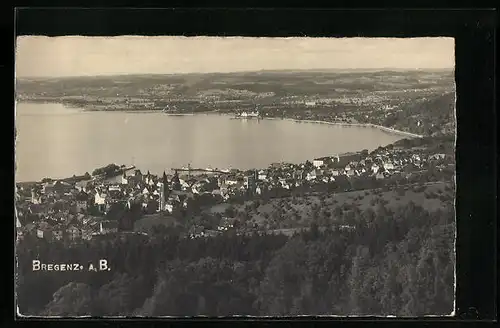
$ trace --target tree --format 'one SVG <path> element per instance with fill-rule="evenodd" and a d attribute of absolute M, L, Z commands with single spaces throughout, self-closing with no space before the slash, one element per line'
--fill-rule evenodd
<path fill-rule="evenodd" d="M 115 164 L 109 164 L 107 166 L 95 169 L 92 173 L 93 176 L 102 175 L 109 176 L 115 173 L 120 170 L 120 167 Z"/>
<path fill-rule="evenodd" d="M 316 240 L 318 238 L 319 234 L 318 224 L 314 221 L 312 221 L 310 227 L 310 233 L 312 240 Z"/>
<path fill-rule="evenodd" d="M 304 264 L 306 257 L 306 246 L 301 238 L 292 238 L 284 247 L 278 251 L 276 255 L 270 262 L 260 286 L 256 302 L 256 305 L 262 315 L 285 315 L 289 314 L 292 307 L 292 299 L 297 296 L 301 292 L 300 284 L 306 272 Z"/>
<path fill-rule="evenodd" d="M 112 281 L 104 285 L 100 288 L 95 301 L 95 306 L 96 308 L 94 314 L 107 316 L 114 315 L 121 315 L 132 312 L 140 304 L 137 304 L 137 300 L 145 300 L 144 290 L 141 290 L 141 285 L 143 285 L 142 279 L 134 279 L 125 273 L 121 274 L 117 273 Z"/>
<path fill-rule="evenodd" d="M 110 220 L 120 220 L 125 216 L 126 208 L 125 210 L 125 205 L 121 203 L 115 203 L 111 204 L 109 209 L 106 214 L 106 218 Z"/>
<path fill-rule="evenodd" d="M 365 291 L 363 282 L 365 271 L 368 267 L 369 257 L 369 249 L 365 247 L 357 246 L 356 253 L 352 261 L 351 272 L 348 281 L 349 294 L 348 304 L 348 308 L 349 314 L 365 314 L 364 312 L 365 308 L 364 299 L 367 296 L 363 296 Z"/>
<path fill-rule="evenodd" d="M 90 315 L 92 312 L 92 292 L 90 287 L 86 284 L 72 282 L 62 287 L 53 294 L 53 299 L 45 308 L 42 313 L 42 315 L 49 316 L 79 316 Z"/>
<path fill-rule="evenodd" d="M 167 316 L 182 315 L 178 311 L 176 301 L 176 299 L 181 292 L 181 285 L 176 281 L 175 277 L 167 277 L 164 273 L 158 277 L 158 280 L 153 290 L 152 296 L 145 301 L 142 307 L 135 311 L 136 315 L 145 316 L 162 316 L 169 315 Z"/>
<path fill-rule="evenodd" d="M 159 205 L 157 201 L 153 200 L 149 200 L 147 203 L 146 212 L 148 214 L 152 214 L 156 213 L 158 209 L 158 205 Z"/>
<path fill-rule="evenodd" d="M 236 213 L 236 211 L 234 207 L 235 206 L 229 205 L 226 209 L 224 213 L 226 217 L 232 218 L 235 217 Z"/>
<path fill-rule="evenodd" d="M 253 209 L 251 210 L 258 211 L 259 208 L 261 204 L 260 200 L 256 199 L 258 200 L 254 200 L 251 207 Z"/>
<path fill-rule="evenodd" d="M 383 286 L 380 291 L 380 295 L 378 295 L 378 299 L 380 299 L 381 312 L 388 315 L 396 315 L 400 313 L 402 304 L 401 303 L 401 295 L 404 282 L 399 281 L 399 271 L 403 263 L 403 259 L 399 255 L 396 244 L 390 242 L 386 245 L 383 262 L 379 266 L 379 271 L 382 272 L 382 282 Z"/>
<path fill-rule="evenodd" d="M 394 315 L 449 314 L 453 308 L 455 255 L 454 250 L 455 225 L 453 204 L 449 204 L 438 211 L 428 212 L 419 206 L 410 203 L 390 211 L 386 209 L 360 211 L 357 207 L 338 209 L 354 222 L 366 222 L 355 226 L 354 231 L 342 230 L 323 231 L 310 222 L 310 230 L 290 237 L 282 235 L 240 235 L 228 233 L 211 238 L 185 238 L 185 229 L 196 223 L 184 221 L 186 227 L 166 230 L 146 237 L 133 235 L 125 238 L 103 239 L 67 245 L 56 241 L 50 242 L 31 236 L 19 241 L 16 252 L 18 262 L 17 289 L 21 313 L 32 315 L 46 314 L 61 315 L 131 315 L 137 308 L 136 314 L 157 316 L 162 315 L 177 316 L 246 314 L 250 315 L 341 314 Z M 96 258 L 105 258 L 113 264 L 111 272 L 68 272 L 63 276 L 33 271 L 32 262 L 35 257 L 44 262 L 67 263 L 73 261 L 83 263 L 94 262 Z M 216 219 L 221 220 L 220 216 L 207 215 Z"/>

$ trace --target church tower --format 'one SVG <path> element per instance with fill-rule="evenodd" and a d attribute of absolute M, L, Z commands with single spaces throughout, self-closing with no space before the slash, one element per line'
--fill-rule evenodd
<path fill-rule="evenodd" d="M 167 176 L 165 172 L 164 173 L 159 185 L 160 198 L 159 196 L 159 206 L 158 210 L 161 212 L 165 210 L 166 202 L 167 199 L 170 194 L 170 190 L 169 188 Z"/>
<path fill-rule="evenodd" d="M 34 188 L 32 188 L 31 191 L 31 202 L 34 204 L 39 204 L 39 199 L 37 194 Z"/>
<path fill-rule="evenodd" d="M 179 176 L 177 171 L 175 171 L 175 173 L 172 179 L 172 190 L 180 191 L 181 190 L 181 186 Z"/>
<path fill-rule="evenodd" d="M 121 183 L 123 185 L 129 184 L 128 183 L 128 179 L 126 173 L 126 171 L 124 171 L 122 176 Z"/>

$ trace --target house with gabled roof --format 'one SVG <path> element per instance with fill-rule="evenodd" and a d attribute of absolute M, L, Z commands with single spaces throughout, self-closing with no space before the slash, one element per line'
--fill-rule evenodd
<path fill-rule="evenodd" d="M 89 199 L 89 195 L 86 193 L 82 191 L 75 196 L 76 204 L 76 211 L 79 212 L 86 211 L 88 206 Z"/>
<path fill-rule="evenodd" d="M 123 185 L 128 185 L 129 181 L 129 178 L 127 176 L 126 171 L 124 171 L 122 176 L 121 179 L 120 183 Z"/>
<path fill-rule="evenodd" d="M 56 240 L 62 240 L 64 236 L 64 230 L 62 226 L 60 225 L 58 225 L 53 227 L 51 233 L 52 231 L 52 238 Z"/>
<path fill-rule="evenodd" d="M 313 171 L 308 172 L 306 176 L 306 180 L 309 181 L 315 180 L 317 177 L 316 170 L 311 170 Z"/>
<path fill-rule="evenodd" d="M 105 205 L 107 201 L 107 196 L 108 196 L 106 192 L 101 190 L 97 189 L 94 195 L 94 203 L 97 205 Z"/>
<path fill-rule="evenodd" d="M 261 170 L 259 171 L 257 176 L 258 180 L 266 180 L 267 178 L 267 172 L 265 170 Z"/>
<path fill-rule="evenodd" d="M 375 178 L 378 180 L 385 179 L 386 177 L 386 172 L 382 171 L 379 171 L 379 172 L 375 174 Z"/>
<path fill-rule="evenodd" d="M 88 228 L 82 229 L 81 235 L 83 240 L 91 240 L 97 233 L 98 235 L 98 229 L 94 228 L 95 227 L 92 227 Z"/>
<path fill-rule="evenodd" d="M 99 231 L 101 234 L 114 233 L 118 231 L 118 221 L 110 220 L 103 220 L 102 222 L 101 220 L 99 227 Z"/>
<path fill-rule="evenodd" d="M 437 153 L 435 154 L 434 154 L 430 156 L 429 155 L 429 160 L 440 160 L 445 159 L 446 155 L 442 153 Z"/>
<path fill-rule="evenodd" d="M 393 163 L 388 161 L 389 162 L 384 163 L 383 166 L 385 170 L 393 170 L 395 167 Z"/>

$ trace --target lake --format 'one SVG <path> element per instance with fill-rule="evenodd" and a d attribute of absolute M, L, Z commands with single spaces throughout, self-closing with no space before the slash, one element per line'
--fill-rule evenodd
<path fill-rule="evenodd" d="M 319 157 L 366 149 L 371 150 L 394 142 L 404 137 L 372 127 L 319 124 L 284 120 L 238 120 L 226 115 L 212 114 L 201 114 L 190 116 L 171 116 L 157 112 L 95 112 L 65 107 L 59 104 L 42 104 L 18 103 L 16 107 L 16 125 L 18 134 L 16 144 L 16 181 L 37 181 L 46 177 L 63 178 L 81 174 L 111 163 L 133 165 L 142 170 L 157 174 L 190 164 L 198 168 L 263 168 L 274 162 L 283 162 L 299 163 Z"/>

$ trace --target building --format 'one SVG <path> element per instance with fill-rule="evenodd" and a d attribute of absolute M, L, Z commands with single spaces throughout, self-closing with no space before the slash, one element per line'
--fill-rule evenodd
<path fill-rule="evenodd" d="M 37 237 L 41 239 L 46 239 L 50 238 L 51 234 L 50 235 L 50 231 L 47 230 L 37 229 L 36 232 Z"/>
<path fill-rule="evenodd" d="M 52 231 L 52 235 L 55 240 L 62 240 L 63 238 L 63 230 L 59 229 L 55 229 Z"/>
<path fill-rule="evenodd" d="M 310 171 L 312 172 L 307 173 L 306 178 L 306 180 L 311 181 L 311 180 L 315 180 L 317 176 L 317 171 L 315 170 Z"/>
<path fill-rule="evenodd" d="M 254 170 L 253 174 L 244 177 L 244 185 L 247 190 L 248 191 L 252 194 L 255 193 L 256 189 L 256 183 L 258 179 L 258 174 L 256 170 Z"/>
<path fill-rule="evenodd" d="M 260 186 L 257 186 L 255 190 L 256 194 L 261 195 L 262 194 L 262 190 Z"/>
<path fill-rule="evenodd" d="M 299 169 L 300 170 L 295 170 L 293 173 L 293 178 L 296 180 L 303 180 L 304 178 L 304 171 Z"/>
<path fill-rule="evenodd" d="M 380 172 L 376 173 L 375 178 L 378 180 L 384 179 L 386 177 L 384 173 L 385 172 L 379 171 Z"/>
<path fill-rule="evenodd" d="M 313 161 L 313 165 L 317 168 L 319 168 L 323 166 L 324 164 L 324 160 L 322 159 L 314 159 Z"/>
<path fill-rule="evenodd" d="M 164 208 L 164 212 L 165 211 L 171 214 L 173 212 L 174 208 L 174 204 L 170 201 L 169 201 L 165 204 Z"/>
<path fill-rule="evenodd" d="M 43 185 L 43 191 L 45 194 L 54 192 L 55 193 L 65 193 L 70 191 L 72 187 L 70 184 L 62 181 L 57 181 L 53 182 L 48 182 Z"/>
<path fill-rule="evenodd" d="M 385 170 L 394 170 L 395 168 L 393 164 L 389 162 L 386 163 L 385 162 L 383 166 Z"/>
<path fill-rule="evenodd" d="M 124 171 L 124 172 L 121 179 L 121 183 L 122 185 L 126 185 L 128 184 L 128 180 L 129 180 L 126 174 L 126 171 Z"/>
<path fill-rule="evenodd" d="M 105 205 L 106 203 L 107 198 L 107 194 L 105 192 L 98 190 L 96 190 L 96 192 L 94 196 L 94 203 L 97 205 Z"/>
<path fill-rule="evenodd" d="M 218 230 L 227 230 L 233 228 L 237 222 L 236 218 L 223 217 L 220 222 L 218 228 Z"/>
<path fill-rule="evenodd" d="M 76 195 L 76 208 L 77 212 L 84 212 L 87 210 L 89 197 L 85 192 L 82 191 Z"/>
<path fill-rule="evenodd" d="M 267 175 L 266 171 L 262 170 L 261 169 L 258 173 L 258 179 L 261 180 L 265 180 L 267 179 Z"/>
<path fill-rule="evenodd" d="M 117 221 L 113 221 L 107 220 L 105 221 L 101 221 L 99 227 L 100 228 L 99 230 L 101 234 L 114 233 L 118 231 L 118 223 Z"/>
<path fill-rule="evenodd" d="M 436 153 L 438 154 L 434 154 L 430 156 L 431 161 L 432 160 L 436 160 L 443 159 L 447 156 L 446 155 L 441 153 Z"/>
<path fill-rule="evenodd" d="M 107 194 L 98 190 L 97 190 L 94 196 L 94 204 L 98 207 L 100 211 L 104 211 L 106 210 L 106 206 L 108 202 L 107 200 L 108 200 Z"/>
<path fill-rule="evenodd" d="M 238 180 L 234 177 L 235 178 L 227 178 L 225 182 L 226 185 L 230 186 L 238 184 Z"/>
<path fill-rule="evenodd" d="M 34 188 L 32 189 L 31 190 L 31 202 L 34 204 L 40 204 L 41 202 L 41 196 Z"/>
<path fill-rule="evenodd" d="M 86 229 L 81 231 L 81 235 L 82 239 L 87 240 L 91 240 L 93 236 L 94 236 L 96 232 L 95 231 L 88 229 Z"/>

